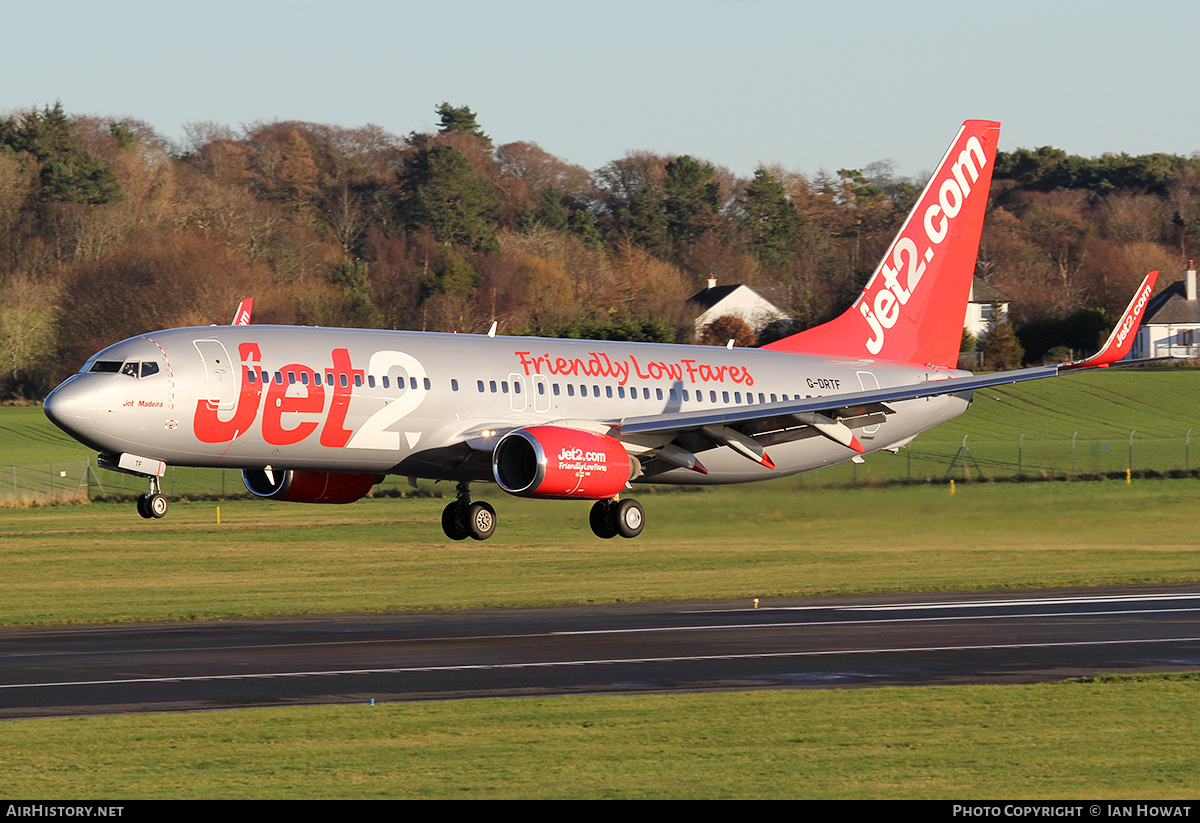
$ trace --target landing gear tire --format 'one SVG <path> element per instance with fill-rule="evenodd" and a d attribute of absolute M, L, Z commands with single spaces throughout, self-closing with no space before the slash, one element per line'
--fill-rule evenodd
<path fill-rule="evenodd" d="M 490 538 L 495 531 L 497 520 L 494 508 L 486 502 L 478 502 L 470 505 L 467 510 L 466 527 L 470 537 L 475 540 L 481 541 Z"/>
<path fill-rule="evenodd" d="M 611 539 L 619 533 L 616 523 L 611 516 L 613 507 L 610 500 L 598 500 L 590 510 L 589 521 L 592 530 L 596 536 L 602 539 Z"/>
<path fill-rule="evenodd" d="M 145 506 L 151 517 L 158 519 L 164 517 L 167 513 L 169 506 L 167 499 L 163 494 L 155 493 L 148 496 Z"/>
<path fill-rule="evenodd" d="M 136 499 L 136 508 L 139 515 L 145 519 L 150 519 L 154 516 L 148 507 L 149 494 L 138 495 Z"/>
<path fill-rule="evenodd" d="M 466 522 L 460 517 L 461 509 L 457 501 L 448 504 L 444 509 L 442 515 L 442 528 L 447 537 L 453 540 L 460 541 L 470 536 Z"/>
<path fill-rule="evenodd" d="M 633 538 L 639 535 L 643 528 L 645 519 L 643 507 L 634 499 L 625 499 L 615 504 L 612 508 L 612 517 L 618 534 L 626 538 Z"/>

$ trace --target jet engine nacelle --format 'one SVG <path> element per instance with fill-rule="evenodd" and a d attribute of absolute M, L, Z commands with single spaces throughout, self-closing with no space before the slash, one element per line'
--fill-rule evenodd
<path fill-rule="evenodd" d="M 493 452 L 493 474 L 499 486 L 508 493 L 522 497 L 541 498 L 607 499 L 616 496 L 640 468 L 619 441 L 611 437 L 573 429 L 551 426 L 535 426 L 512 431 L 500 439 Z"/>
<path fill-rule="evenodd" d="M 292 470 L 251 469 L 242 471 L 243 482 L 251 493 L 262 498 L 295 502 L 340 504 L 353 502 L 367 495 L 374 484 L 381 481 L 381 476 L 374 474 Z"/>

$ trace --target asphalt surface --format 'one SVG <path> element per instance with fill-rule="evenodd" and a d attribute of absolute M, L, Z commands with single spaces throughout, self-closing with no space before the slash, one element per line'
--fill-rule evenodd
<path fill-rule="evenodd" d="M 1194 584 L 1021 592 L 822 598 L 749 602 L 645 604 L 265 620 L 0 630 L 0 717 L 39 716 L 281 705 L 557 694 L 976 683 L 1026 683 L 1099 673 L 1166 672 L 1200 669 L 1200 585 Z"/>

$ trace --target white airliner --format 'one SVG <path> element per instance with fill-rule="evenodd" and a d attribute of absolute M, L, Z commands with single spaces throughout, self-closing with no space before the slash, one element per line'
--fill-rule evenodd
<path fill-rule="evenodd" d="M 451 539 L 488 539 L 497 522 L 490 504 L 470 501 L 470 483 L 494 481 L 504 492 L 523 497 L 591 500 L 590 527 L 599 537 L 634 537 L 642 531 L 644 512 L 635 500 L 618 497 L 632 482 L 718 484 L 763 480 L 809 471 L 883 449 L 895 451 L 918 434 L 967 410 L 974 389 L 1109 365 L 1127 354 L 1158 272 L 1148 275 L 1102 351 L 1088 360 L 977 377 L 955 368 L 993 167 L 1000 124 L 989 121 L 966 121 L 864 290 L 848 311 L 829 323 L 754 349 L 349 329 L 249 325 L 250 304 L 239 305 L 234 325 L 172 329 L 133 337 L 98 352 L 45 400 L 46 415 L 74 438 L 99 451 L 100 465 L 149 479 L 149 490 L 136 505 L 142 517 L 163 517 L 168 507 L 158 482 L 168 464 L 242 469 L 245 486 L 259 497 L 311 503 L 348 503 L 363 497 L 385 474 L 457 482 L 458 498 L 443 511 L 442 526 Z"/>

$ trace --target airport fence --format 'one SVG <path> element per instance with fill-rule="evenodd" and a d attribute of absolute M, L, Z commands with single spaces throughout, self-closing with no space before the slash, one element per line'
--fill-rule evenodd
<path fill-rule="evenodd" d="M 1116 476 L 1200 476 L 1200 437 L 1193 455 L 1191 430 L 1174 435 L 1143 435 L 1134 430 L 1126 434 L 1095 437 L 1049 438 L 1023 435 L 1015 439 L 977 439 L 971 434 L 956 442 L 919 439 L 896 453 L 879 452 L 865 456 L 864 463 L 844 463 L 804 475 L 805 482 L 816 485 L 997 480 L 1040 479 L 1093 479 Z M 47 461 L 40 465 L 0 464 L 0 505 L 15 506 L 78 502 L 84 500 L 129 499 L 148 490 L 145 479 L 97 468 L 94 455 L 83 454 L 76 460 Z M 238 470 L 226 469 L 169 467 L 160 482 L 164 493 L 174 499 L 198 499 L 248 497 Z M 372 492 L 377 495 L 397 496 L 413 494 L 405 478 L 390 476 Z M 436 488 L 451 497 L 454 485 L 443 483 Z"/>

